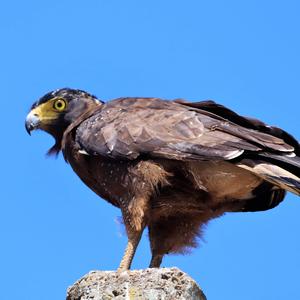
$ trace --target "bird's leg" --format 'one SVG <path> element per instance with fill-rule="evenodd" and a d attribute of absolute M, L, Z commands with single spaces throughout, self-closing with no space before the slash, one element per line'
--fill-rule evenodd
<path fill-rule="evenodd" d="M 141 231 L 130 232 L 128 235 L 128 242 L 122 259 L 118 269 L 118 272 L 126 271 L 126 270 L 130 269 L 131 264 L 138 245 L 141 238 L 142 232 L 144 230 L 139 230 Z"/>
<path fill-rule="evenodd" d="M 129 269 L 141 237 L 146 224 L 146 217 L 148 209 L 148 200 L 144 197 L 140 197 L 136 196 L 133 197 L 128 206 L 129 207 L 122 208 L 122 213 L 126 228 L 128 239 L 127 248 L 126 246 L 125 252 L 121 261 L 118 271 L 124 271 Z"/>
<path fill-rule="evenodd" d="M 166 250 L 163 245 L 157 237 L 159 236 L 157 233 L 158 228 L 157 228 L 156 224 L 151 224 L 149 227 L 149 235 L 151 251 L 152 255 L 150 263 L 149 268 L 159 268 L 162 262 L 163 257 L 166 252 Z"/>
<path fill-rule="evenodd" d="M 127 180 L 130 184 L 126 185 L 128 186 L 126 196 L 120 203 L 122 213 L 128 236 L 128 243 L 122 260 L 118 269 L 118 271 L 123 271 L 129 269 L 134 255 L 144 229 L 147 225 L 149 220 L 150 202 L 151 197 L 157 190 L 158 186 L 162 186 L 168 183 L 167 179 L 168 173 L 159 165 L 150 161 L 139 161 L 131 164 L 128 168 Z M 153 265 L 157 265 L 160 264 L 157 258 L 154 261 Z"/>
<path fill-rule="evenodd" d="M 157 254 L 153 254 L 150 262 L 149 268 L 159 268 L 162 262 L 163 256 L 164 255 Z"/>

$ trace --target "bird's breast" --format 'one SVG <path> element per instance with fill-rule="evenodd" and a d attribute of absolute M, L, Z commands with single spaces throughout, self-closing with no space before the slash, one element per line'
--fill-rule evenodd
<path fill-rule="evenodd" d="M 126 167 L 122 163 L 107 159 L 100 156 L 92 156 L 87 154 L 82 151 L 77 149 L 77 147 L 72 147 L 72 149 L 66 149 L 69 154 L 67 157 L 67 159 L 70 164 L 72 168 L 84 183 L 98 195 L 112 204 L 119 207 L 119 202 L 122 197 L 126 192 L 126 188 L 125 184 L 119 184 L 124 183 L 125 171 Z"/>

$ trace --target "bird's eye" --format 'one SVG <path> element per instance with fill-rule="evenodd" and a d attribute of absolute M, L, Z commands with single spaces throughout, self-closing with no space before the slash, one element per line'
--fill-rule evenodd
<path fill-rule="evenodd" d="M 53 106 L 55 110 L 60 111 L 61 111 L 65 110 L 66 106 L 66 101 L 64 99 L 60 98 L 55 101 Z"/>

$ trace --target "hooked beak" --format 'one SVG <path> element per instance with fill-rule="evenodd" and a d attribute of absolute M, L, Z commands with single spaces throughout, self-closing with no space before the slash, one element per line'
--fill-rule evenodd
<path fill-rule="evenodd" d="M 40 124 L 40 120 L 37 114 L 30 112 L 27 116 L 26 118 L 25 125 L 26 130 L 30 136 L 32 130 L 38 129 Z"/>

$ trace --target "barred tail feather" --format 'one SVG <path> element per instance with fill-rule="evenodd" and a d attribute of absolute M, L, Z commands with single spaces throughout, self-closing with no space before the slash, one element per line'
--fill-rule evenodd
<path fill-rule="evenodd" d="M 295 165 L 291 165 L 291 168 L 288 169 L 278 165 L 276 165 L 272 162 L 264 161 L 260 160 L 244 159 L 238 165 L 239 167 L 244 168 L 256 174 L 261 177 L 268 182 L 269 182 L 280 188 L 291 192 L 297 195 L 300 195 L 300 178 L 290 171 L 289 169 L 293 170 L 296 169 L 297 171 L 297 166 L 295 169 Z"/>

